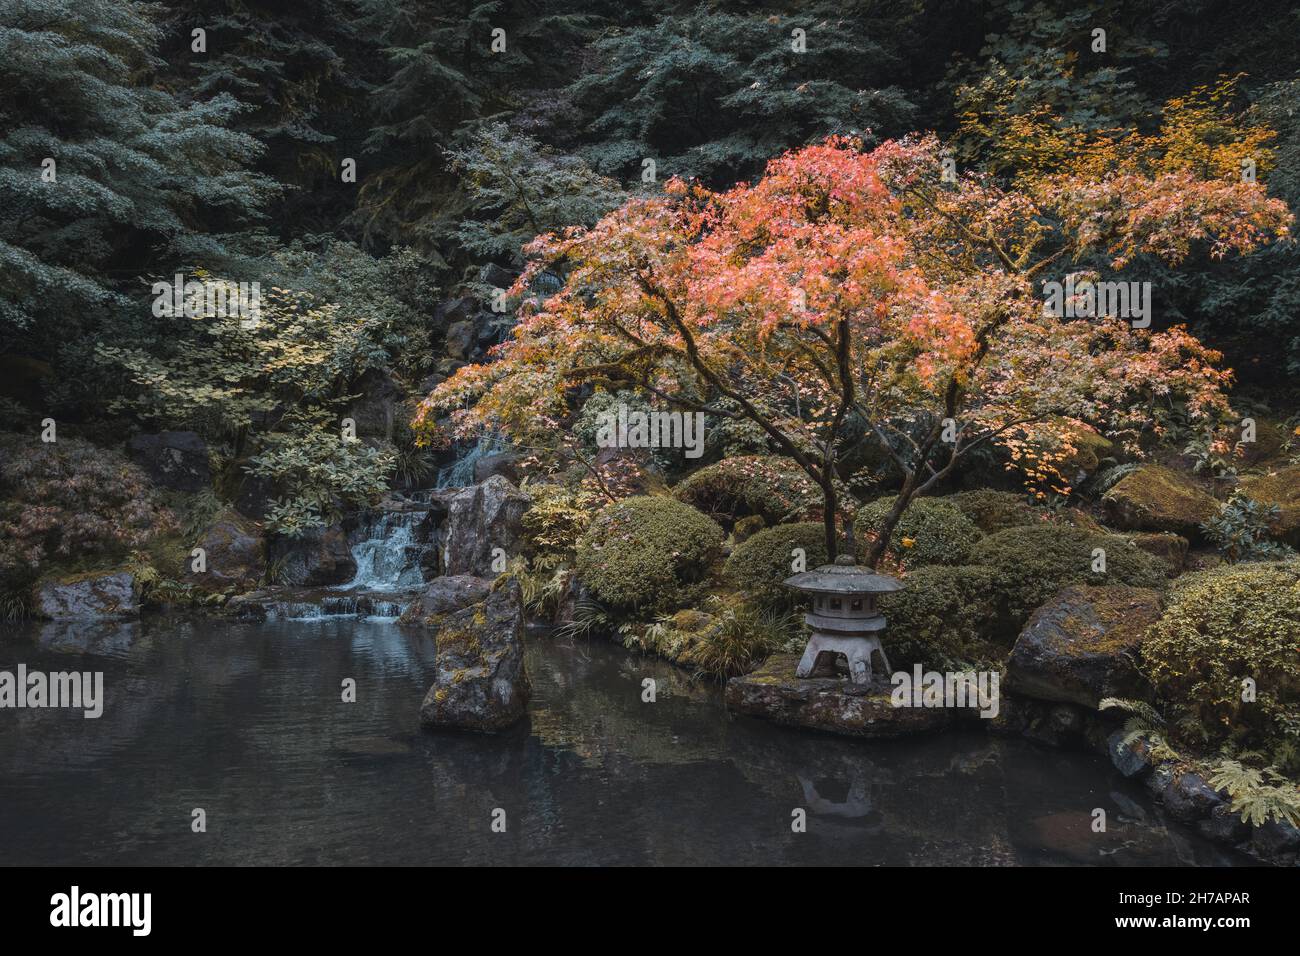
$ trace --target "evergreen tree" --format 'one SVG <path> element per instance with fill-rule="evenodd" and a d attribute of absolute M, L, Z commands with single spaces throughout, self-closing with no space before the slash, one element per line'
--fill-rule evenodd
<path fill-rule="evenodd" d="M 6 92 L 0 104 L 0 206 L 7 212 L 0 224 L 0 319 L 8 349 L 15 351 L 69 339 L 77 326 L 108 309 L 133 301 L 136 308 L 148 311 L 147 286 L 126 281 L 160 259 L 212 257 L 223 249 L 217 233 L 250 221 L 275 185 L 247 168 L 261 149 L 255 139 L 226 128 L 239 106 L 228 94 L 182 106 L 173 95 L 149 83 L 160 64 L 153 53 L 160 37 L 153 7 L 123 0 L 0 0 L 0 85 Z"/>
<path fill-rule="evenodd" d="M 694 176 L 719 184 L 752 176 L 772 154 L 833 134 L 850 134 L 874 141 L 882 135 L 898 135 L 908 130 L 916 108 L 903 90 L 887 81 L 904 67 L 896 52 L 877 41 L 862 19 L 843 14 L 838 3 L 813 3 L 791 13 L 733 12 L 706 5 L 679 13 L 672 3 L 657 5 L 650 23 L 610 31 L 591 45 L 587 67 L 567 92 L 583 109 L 592 133 L 584 151 L 598 172 L 623 177 L 639 176 L 645 159 L 655 160 L 657 177 Z"/>

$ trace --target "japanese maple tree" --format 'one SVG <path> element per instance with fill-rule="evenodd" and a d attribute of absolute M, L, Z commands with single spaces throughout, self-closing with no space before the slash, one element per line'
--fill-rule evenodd
<path fill-rule="evenodd" d="M 939 141 L 928 136 L 887 143 L 869 151 L 837 137 L 775 158 L 759 181 L 720 192 L 673 180 L 660 197 L 632 199 L 592 227 L 539 237 L 529 247 L 530 263 L 511 293 L 524 298 L 514 336 L 496 349 L 491 363 L 465 367 L 426 398 L 417 419 L 427 427 L 449 413 L 451 431 L 465 437 L 486 426 L 502 428 L 524 443 L 546 444 L 570 413 L 574 386 L 639 387 L 667 406 L 752 421 L 823 490 L 827 551 L 837 553 L 841 460 L 849 442 L 868 435 L 896 465 L 903 478 L 894 508 L 865 551 L 864 561 L 875 567 L 908 503 L 937 486 L 974 449 L 993 442 L 1047 476 L 1081 430 L 1097 429 L 1132 441 L 1149 421 L 1152 398 L 1170 393 L 1184 396 L 1194 416 L 1225 411 L 1229 373 L 1216 368 L 1219 357 L 1180 327 L 1152 332 L 1118 318 L 1063 319 L 1045 311 L 1040 282 L 1101 251 L 1116 270 L 1143 254 L 1176 264 L 1201 245 L 1213 255 L 1244 253 L 1288 231 L 1290 212 L 1258 185 L 1204 164 L 1175 129 L 1083 144 L 1053 170 L 1002 184 L 978 175 L 952 176 Z M 544 298 L 527 298 L 539 274 L 550 268 L 565 277 L 562 289 Z M 1233 140 L 1230 126 L 1219 129 L 1219 151 Z"/>

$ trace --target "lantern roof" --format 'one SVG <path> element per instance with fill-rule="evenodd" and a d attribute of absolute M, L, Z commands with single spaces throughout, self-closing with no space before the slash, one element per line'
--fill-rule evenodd
<path fill-rule="evenodd" d="M 867 567 L 856 564 L 852 555 L 845 554 L 837 557 L 834 563 L 821 566 L 813 570 L 793 575 L 783 582 L 786 586 L 808 593 L 853 594 L 886 593 L 901 590 L 906 586 L 904 582 L 892 576 L 877 573 Z"/>

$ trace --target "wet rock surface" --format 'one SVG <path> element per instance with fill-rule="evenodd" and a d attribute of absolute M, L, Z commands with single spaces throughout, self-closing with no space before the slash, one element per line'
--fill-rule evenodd
<path fill-rule="evenodd" d="M 525 626 L 522 599 L 518 583 L 512 579 L 481 602 L 454 613 L 443 620 L 436 635 L 436 677 L 420 708 L 421 725 L 433 729 L 456 728 L 488 732 L 503 730 L 525 717 L 530 688 L 524 664 L 523 638 Z"/>
<path fill-rule="evenodd" d="M 45 580 L 37 586 L 37 615 L 52 620 L 117 620 L 138 617 L 140 609 L 135 593 L 134 578 L 130 573 L 124 571 L 104 574 L 82 575 L 70 578 Z"/>
<path fill-rule="evenodd" d="M 447 516 L 441 530 L 444 574 L 487 576 L 497 573 L 500 569 L 493 569 L 494 550 L 499 548 L 506 556 L 513 556 L 514 547 L 522 535 L 522 517 L 531 504 L 531 499 L 502 475 L 493 475 L 484 482 L 461 489 L 447 500 Z"/>
<path fill-rule="evenodd" d="M 891 699 L 891 686 L 880 681 L 865 695 L 846 694 L 847 680 L 839 678 L 798 678 L 794 676 L 799 660 L 798 654 L 773 655 L 756 671 L 728 682 L 725 697 L 728 705 L 734 712 L 766 719 L 782 725 L 870 739 L 882 739 L 940 730 L 952 723 L 952 714 L 949 708 L 895 707 Z"/>
<path fill-rule="evenodd" d="M 415 598 L 402 614 L 399 624 L 411 626 L 435 626 L 448 614 L 458 611 L 484 600 L 490 594 L 492 583 L 491 579 L 467 575 L 435 578 L 419 596 Z"/>

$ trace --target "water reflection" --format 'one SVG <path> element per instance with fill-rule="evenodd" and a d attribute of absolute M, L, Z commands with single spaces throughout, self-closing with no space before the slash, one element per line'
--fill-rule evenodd
<path fill-rule="evenodd" d="M 425 634 L 365 620 L 256 624 L 177 619 L 130 625 L 34 627 L 0 633 L 0 669 L 104 670 L 105 716 L 91 722 L 63 711 L 0 711 L 0 863 L 187 863 L 928 864 L 1157 864 L 1237 862 L 1189 831 L 1165 823 L 1142 789 L 1121 779 L 1103 760 L 969 732 L 899 742 L 871 743 L 803 733 L 728 714 L 716 687 L 691 681 L 667 664 L 626 653 L 612 644 L 533 637 L 527 655 L 534 693 L 527 722 L 502 736 L 422 733 L 416 714 L 434 670 L 434 644 Z M 1109 815 L 1108 834 L 1091 833 L 1091 811 L 1101 805 Z M 207 811 L 208 833 L 190 833 L 191 810 Z M 807 833 L 791 832 L 791 810 L 807 810 Z M 507 812 L 506 833 L 489 829 L 495 807 Z M 657 680 L 656 703 L 642 702 L 642 680 Z M 342 702 L 342 681 L 356 680 L 357 702 Z"/>

